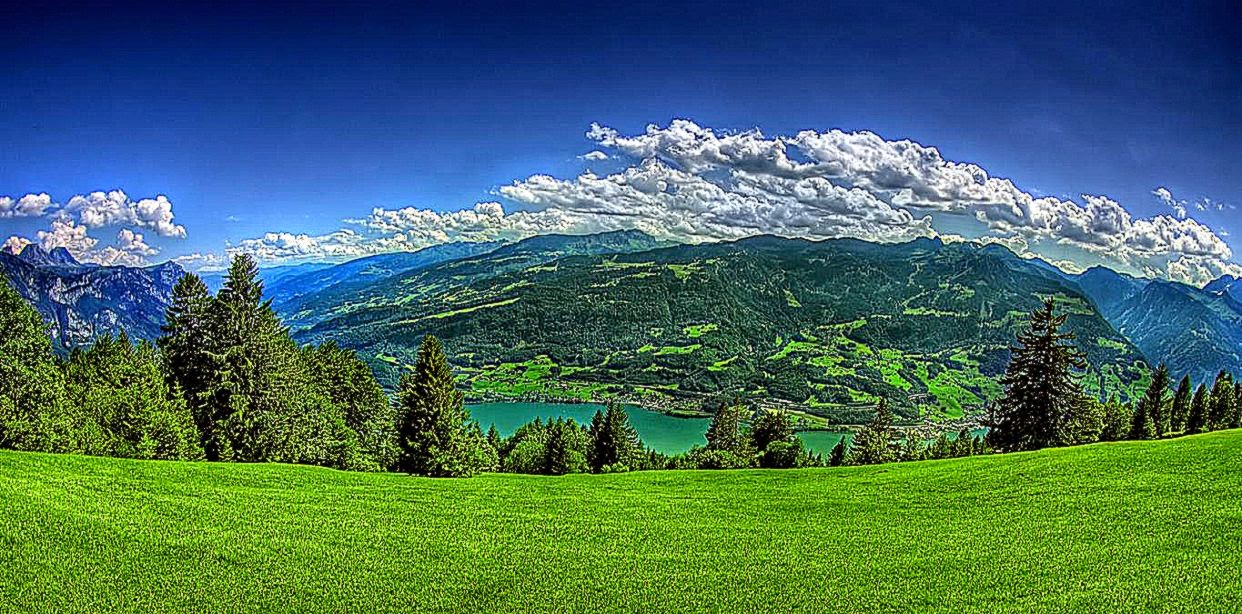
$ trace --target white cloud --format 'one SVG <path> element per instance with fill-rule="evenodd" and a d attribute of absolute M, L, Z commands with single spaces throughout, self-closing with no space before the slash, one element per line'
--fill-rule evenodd
<path fill-rule="evenodd" d="M 0 251 L 6 252 L 15 255 L 20 254 L 24 248 L 32 243 L 30 240 L 24 237 L 13 235 L 8 238 L 0 247 Z"/>
<path fill-rule="evenodd" d="M 31 193 L 16 199 L 9 196 L 0 196 L 0 218 L 36 217 L 44 215 L 53 205 L 51 198 L 47 193 L 35 194 Z"/>
<path fill-rule="evenodd" d="M 90 228 L 120 225 L 132 225 L 153 230 L 162 237 L 187 238 L 185 227 L 175 223 L 171 203 L 164 195 L 133 201 L 121 189 L 107 192 L 98 191 L 72 197 L 65 206 L 66 211 L 77 215 L 81 223 Z"/>
<path fill-rule="evenodd" d="M 650 125 L 641 134 L 629 135 L 594 123 L 586 135 L 598 148 L 581 157 L 587 160 L 615 159 L 626 165 L 612 174 L 585 173 L 569 179 L 536 174 L 497 189 L 507 203 L 479 203 L 470 208 L 444 212 L 421 208 L 374 208 L 366 218 L 346 220 L 348 227 L 321 236 L 277 232 L 241 242 L 228 251 L 247 251 L 268 262 L 348 258 L 386 251 L 409 250 L 443 242 L 517 239 L 550 232 L 577 234 L 634 228 L 661 238 L 691 242 L 740 238 L 760 234 L 815 238 L 852 237 L 878 241 L 898 241 L 938 235 L 935 220 L 946 215 L 973 225 L 983 241 L 1005 244 L 1026 257 L 1039 256 L 1073 270 L 1085 262 L 1102 262 L 1126 270 L 1196 283 L 1211 271 L 1242 273 L 1222 236 L 1189 216 L 1187 203 L 1176 200 L 1166 187 L 1152 192 L 1173 209 L 1173 215 L 1138 217 L 1111 198 L 1087 194 L 1076 200 L 1034 195 L 974 164 L 946 159 L 938 149 L 910 140 L 888 140 L 872 132 L 803 131 L 791 136 L 766 137 L 761 131 L 719 132 L 687 120 L 675 120 L 665 127 Z M 1204 198 L 1195 205 L 1205 208 L 1221 206 Z M 1066 253 L 1086 256 L 1067 261 Z"/>
<path fill-rule="evenodd" d="M 580 156 L 583 160 L 590 161 L 601 161 L 609 159 L 610 155 L 598 150 L 594 150 L 581 156 Z"/>
<path fill-rule="evenodd" d="M 70 217 L 58 217 L 52 219 L 48 231 L 40 230 L 36 234 L 39 243 L 44 250 L 51 250 L 63 246 L 79 260 L 88 255 L 98 242 L 95 238 L 88 236 L 88 228 L 79 224 Z"/>

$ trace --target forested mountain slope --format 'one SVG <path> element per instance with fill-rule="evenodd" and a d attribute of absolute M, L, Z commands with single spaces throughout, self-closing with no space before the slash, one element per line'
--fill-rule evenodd
<path fill-rule="evenodd" d="M 410 363 L 421 336 L 431 333 L 444 340 L 474 394 L 535 394 L 584 398 L 612 393 L 663 402 L 735 395 L 798 403 L 831 419 L 852 420 L 880 395 L 892 399 L 904 414 L 943 418 L 979 410 L 999 393 L 997 377 L 1003 370 L 1015 332 L 1044 297 L 1056 296 L 1093 367 L 1088 386 L 1124 393 L 1142 374 L 1142 354 L 1104 320 L 1074 284 L 1001 248 L 923 240 L 894 246 L 852 240 L 812 241 L 759 237 L 736 242 L 677 246 L 647 251 L 560 257 L 520 243 L 482 256 L 432 266 L 361 289 L 351 302 L 318 305 L 312 310 L 326 318 L 294 332 L 302 341 L 334 341 L 359 350 L 393 377 L 401 364 Z"/>

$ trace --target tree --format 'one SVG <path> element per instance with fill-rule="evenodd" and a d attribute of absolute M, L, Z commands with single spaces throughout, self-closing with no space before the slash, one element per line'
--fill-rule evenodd
<path fill-rule="evenodd" d="M 309 366 L 313 383 L 341 413 L 345 426 L 358 436 L 359 451 L 373 468 L 386 470 L 395 467 L 398 453 L 396 441 L 394 408 L 371 369 L 355 352 L 342 348 L 333 341 L 316 347 L 310 347 L 303 350 L 305 360 Z"/>
<path fill-rule="evenodd" d="M 1193 393 L 1192 383 L 1189 375 L 1185 375 L 1182 379 L 1174 396 L 1171 408 L 1169 430 L 1171 432 L 1182 432 L 1186 427 L 1186 422 L 1189 416 Z"/>
<path fill-rule="evenodd" d="M 1170 380 L 1168 368 L 1162 363 L 1154 373 L 1150 384 L 1144 396 L 1139 402 L 1136 411 L 1131 433 L 1132 439 L 1144 439 L 1160 437 L 1169 430 L 1169 413 L 1166 409 L 1168 401 L 1167 397 Z"/>
<path fill-rule="evenodd" d="M 887 400 L 881 398 L 872 420 L 854 435 L 851 446 L 852 454 L 852 464 L 862 465 L 883 463 L 897 460 L 897 451 L 893 443 L 895 436 L 893 427 L 894 417 L 888 406 Z"/>
<path fill-rule="evenodd" d="M 1191 408 L 1187 418 L 1185 432 L 1188 434 L 1195 434 L 1203 432 L 1207 427 L 1209 398 L 1209 394 L 1205 384 L 1200 384 L 1196 391 L 1191 404 Z"/>
<path fill-rule="evenodd" d="M 1068 445 L 1077 445 L 1098 442 L 1105 428 L 1106 414 L 1106 408 L 1096 399 L 1083 395 L 1069 417 L 1062 430 L 1061 443 Z"/>
<path fill-rule="evenodd" d="M 74 419 L 65 400 L 63 381 L 52 352 L 48 328 L 36 311 L 0 275 L 0 447 L 35 451 L 66 452 L 75 450 Z"/>
<path fill-rule="evenodd" d="M 1228 428 L 1238 428 L 1242 427 L 1242 382 L 1237 382 L 1234 388 L 1234 405 L 1231 419 L 1229 421 Z"/>
<path fill-rule="evenodd" d="M 496 463 L 495 452 L 487 444 L 477 424 L 471 421 L 469 413 L 465 408 L 463 394 L 455 388 L 453 375 L 441 344 L 435 337 L 428 335 L 422 340 L 412 372 L 403 375 L 398 388 L 399 412 L 397 424 L 400 452 L 398 466 L 403 472 L 433 477 L 451 477 L 468 476 L 494 467 Z"/>
<path fill-rule="evenodd" d="M 1222 370 L 1218 375 L 1212 389 L 1208 409 L 1207 427 L 1211 430 L 1215 430 L 1227 427 L 1231 420 L 1234 404 L 1232 375 Z"/>
<path fill-rule="evenodd" d="M 1011 348 L 1011 360 L 1002 379 L 1004 394 L 994 406 L 988 421 L 990 445 L 1003 451 L 1031 450 L 1063 443 L 1065 439 L 1065 428 L 1075 411 L 1081 407 L 1082 391 L 1075 371 L 1085 368 L 1085 359 L 1073 344 L 1074 334 L 1060 332 L 1068 316 L 1056 314 L 1053 298 L 1048 298 L 1042 307 L 1032 313 L 1029 328 L 1018 335 L 1018 344 Z"/>
<path fill-rule="evenodd" d="M 751 445 L 761 455 L 774 443 L 784 442 L 788 443 L 796 439 L 791 418 L 785 410 L 760 410 L 754 418 L 751 427 Z"/>
<path fill-rule="evenodd" d="M 934 441 L 933 441 L 928 450 L 928 458 L 935 459 L 945 459 L 953 457 L 953 442 L 950 438 L 948 432 L 941 431 Z"/>
<path fill-rule="evenodd" d="M 211 430 L 213 419 L 207 396 L 215 372 L 211 341 L 211 317 L 213 298 L 200 277 L 188 272 L 178 280 L 172 291 L 172 301 L 165 314 L 165 322 L 161 328 L 163 334 L 157 342 L 167 375 L 185 401 L 195 421 L 200 438 Z M 213 446 L 207 453 L 207 458 L 214 461 L 218 458 L 218 452 Z M 207 443 L 200 439 L 200 444 Z"/>
<path fill-rule="evenodd" d="M 958 433 L 951 446 L 951 455 L 956 458 L 971 456 L 975 454 L 975 439 L 969 428 L 963 428 Z"/>
<path fill-rule="evenodd" d="M 740 456 L 747 456 L 753 453 L 741 428 L 745 413 L 744 408 L 738 404 L 722 404 L 714 415 L 705 436 L 707 443 L 707 449 L 727 452 Z"/>
<path fill-rule="evenodd" d="M 643 456 L 643 447 L 636 431 L 629 420 L 628 414 L 621 404 L 610 401 L 603 412 L 597 412 L 593 419 L 590 434 L 591 445 L 589 463 L 594 472 L 618 472 L 636 469 Z"/>
<path fill-rule="evenodd" d="M 844 434 L 838 441 L 831 450 L 828 462 L 829 466 L 836 467 L 843 465 L 848 453 L 848 445 L 849 436 Z"/>
<path fill-rule="evenodd" d="M 1137 440 L 1150 439 L 1155 436 L 1156 428 L 1152 419 L 1147 403 L 1140 401 L 1136 406 L 1133 414 L 1129 437 L 1131 439 Z"/>
<path fill-rule="evenodd" d="M 1099 441 L 1120 441 L 1129 437 L 1133 418 L 1133 411 L 1125 404 L 1119 402 L 1115 397 L 1103 405 L 1103 412 L 1102 427 L 1099 437 Z"/>

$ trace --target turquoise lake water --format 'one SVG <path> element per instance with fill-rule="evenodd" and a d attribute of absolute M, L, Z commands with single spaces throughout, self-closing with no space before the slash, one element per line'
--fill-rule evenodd
<path fill-rule="evenodd" d="M 493 423 L 503 436 L 509 436 L 520 426 L 532 421 L 537 417 L 543 419 L 570 418 L 582 424 L 588 424 L 596 411 L 604 408 L 600 404 L 515 403 L 482 403 L 468 405 L 472 416 L 485 432 Z M 686 451 L 694 445 L 704 445 L 706 441 L 704 436 L 710 423 L 710 418 L 688 418 L 676 417 L 636 407 L 627 407 L 629 418 L 645 444 L 661 453 L 674 454 Z M 813 431 L 798 434 L 809 449 L 826 455 L 844 434 L 835 432 Z"/>

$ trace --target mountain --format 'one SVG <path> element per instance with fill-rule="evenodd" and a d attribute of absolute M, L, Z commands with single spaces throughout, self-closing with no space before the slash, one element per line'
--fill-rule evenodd
<path fill-rule="evenodd" d="M 0 272 L 19 293 L 34 306 L 49 324 L 54 345 L 61 351 L 87 343 L 103 333 L 117 334 L 123 330 L 132 338 L 153 339 L 158 337 L 174 284 L 185 272 L 180 266 L 171 262 L 143 268 L 79 264 L 63 247 L 47 252 L 35 245 L 28 245 L 17 255 L 0 250 Z"/>
<path fill-rule="evenodd" d="M 846 239 L 818 242 L 761 236 L 740 241 L 604 253 L 567 249 L 569 239 L 541 237 L 470 258 L 441 263 L 360 287 L 348 298 L 305 306 L 318 316 L 302 320 L 294 335 L 302 341 L 335 341 L 361 351 L 391 382 L 413 358 L 422 336 L 431 333 L 443 339 L 473 396 L 508 395 L 587 399 L 607 393 L 684 407 L 722 396 L 742 396 L 794 404 L 831 420 L 855 420 L 880 396 L 893 400 L 901 413 L 945 420 L 981 410 L 985 401 L 996 397 L 1015 333 L 1047 295 L 1055 297 L 1095 368 L 1088 385 L 1127 396 L 1143 374 L 1140 350 L 1116 331 L 1074 284 L 1005 250 L 925 240 L 890 246 Z M 597 249 L 637 246 L 633 235 L 621 240 L 572 238 Z"/>
<path fill-rule="evenodd" d="M 1226 275 L 1211 282 L 1204 287 L 1204 291 L 1214 294 L 1226 294 L 1235 300 L 1242 301 L 1242 279 L 1237 278 L 1230 275 Z"/>
<path fill-rule="evenodd" d="M 332 263 L 316 262 L 260 268 L 259 270 L 259 279 L 264 282 L 265 288 L 270 289 L 289 278 L 332 267 Z M 227 271 L 221 270 L 219 271 L 201 271 L 197 273 L 212 293 L 218 292 L 222 286 Z"/>
<path fill-rule="evenodd" d="M 491 251 L 503 244 L 496 242 L 460 242 L 432 246 L 417 251 L 389 253 L 361 258 L 335 265 L 321 267 L 315 270 L 285 276 L 273 283 L 265 283 L 265 293 L 273 299 L 273 306 L 279 312 L 287 315 L 302 312 L 306 306 L 330 301 L 335 297 L 349 297 L 358 288 L 407 272 L 439 263 L 472 256 Z"/>
<path fill-rule="evenodd" d="M 1102 315 L 1154 362 L 1165 362 L 1176 377 L 1187 374 L 1198 381 L 1210 381 L 1221 368 L 1235 373 L 1242 370 L 1242 305 L 1228 293 L 1229 282 L 1216 282 L 1203 289 L 1169 281 L 1140 279 L 1097 266 L 1077 276 L 1069 276 L 1099 309 Z"/>
<path fill-rule="evenodd" d="M 590 235 L 568 235 L 552 234 L 535 236 L 513 243 L 454 243 L 441 245 L 406 254 L 391 254 L 352 261 L 324 271 L 325 279 L 306 279 L 306 288 L 323 288 L 288 298 L 275 295 L 274 306 L 288 324 L 296 329 L 312 327 L 317 323 L 345 312 L 382 306 L 395 301 L 404 301 L 411 293 L 424 294 L 432 289 L 425 286 L 423 273 L 434 267 L 444 278 L 440 286 L 445 288 L 459 286 L 470 280 L 483 279 L 545 263 L 567 256 L 609 254 L 644 251 L 668 245 L 643 233 L 635 231 L 617 231 Z"/>

